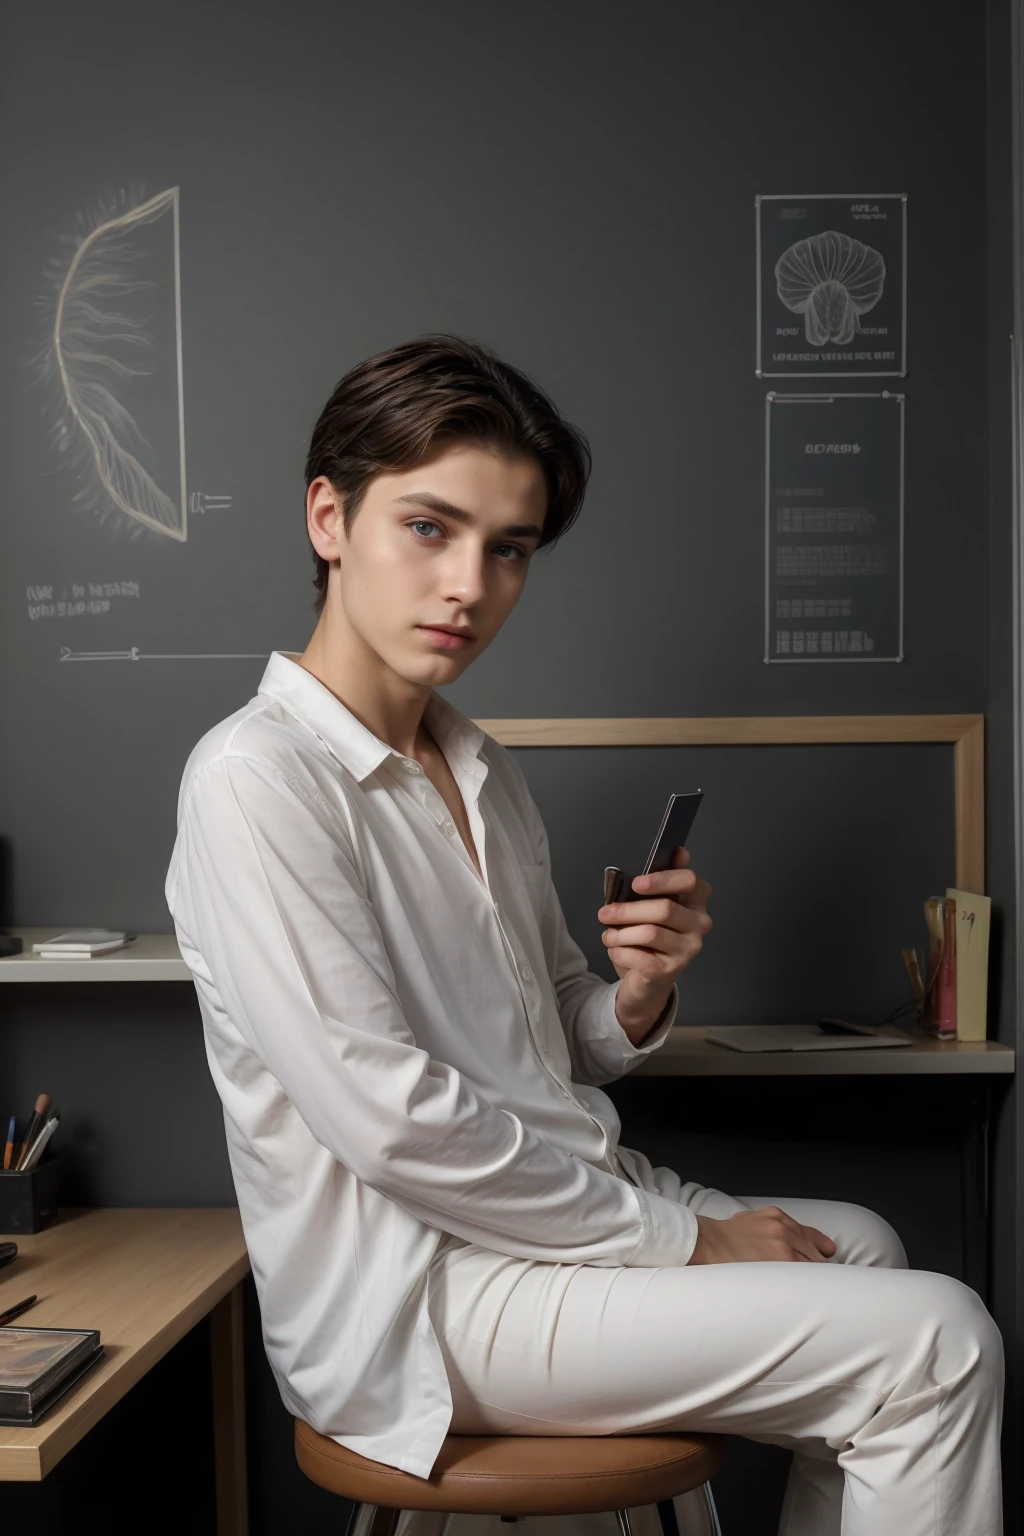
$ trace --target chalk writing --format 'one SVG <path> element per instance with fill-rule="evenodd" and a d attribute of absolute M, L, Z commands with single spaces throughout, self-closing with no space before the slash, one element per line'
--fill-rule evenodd
<path fill-rule="evenodd" d="M 102 581 L 72 582 L 59 588 L 52 584 L 32 584 L 26 587 L 27 613 L 31 620 L 58 618 L 63 619 L 111 612 L 112 601 L 119 598 L 139 599 L 139 582 L 132 580 L 114 581 Z"/>

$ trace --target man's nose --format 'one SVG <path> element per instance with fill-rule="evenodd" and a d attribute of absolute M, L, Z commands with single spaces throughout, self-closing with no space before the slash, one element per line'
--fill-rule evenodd
<path fill-rule="evenodd" d="M 452 552 L 445 566 L 444 581 L 445 595 L 456 597 L 467 606 L 482 599 L 486 595 L 485 558 L 483 552 L 470 549 L 464 549 Z"/>

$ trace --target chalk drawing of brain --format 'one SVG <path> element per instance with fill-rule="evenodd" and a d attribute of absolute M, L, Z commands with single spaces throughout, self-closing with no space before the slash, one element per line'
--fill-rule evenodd
<path fill-rule="evenodd" d="M 883 257 L 878 251 L 844 233 L 829 230 L 796 242 L 782 254 L 775 266 L 778 296 L 788 309 L 804 315 L 806 340 L 819 348 L 830 341 L 840 344 L 848 344 L 859 329 L 859 317 L 875 305 L 882 295 L 886 270 Z"/>

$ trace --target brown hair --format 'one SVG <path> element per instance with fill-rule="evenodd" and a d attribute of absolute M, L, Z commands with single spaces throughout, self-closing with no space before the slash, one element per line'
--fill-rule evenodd
<path fill-rule="evenodd" d="M 543 469 L 550 494 L 539 548 L 553 543 L 579 514 L 591 468 L 591 453 L 585 435 L 561 417 L 551 401 L 527 375 L 501 360 L 490 349 L 452 334 L 426 335 L 371 357 L 351 369 L 338 383 L 314 427 L 306 462 L 306 489 L 318 476 L 326 476 L 342 498 L 344 527 L 347 536 L 371 481 L 376 475 L 408 469 L 432 455 L 442 440 L 474 443 L 509 453 L 532 455 Z M 316 597 L 312 606 L 320 613 L 326 598 L 329 562 L 314 552 Z"/>

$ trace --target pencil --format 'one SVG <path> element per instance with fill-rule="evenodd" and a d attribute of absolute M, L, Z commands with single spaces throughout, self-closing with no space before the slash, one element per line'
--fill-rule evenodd
<path fill-rule="evenodd" d="M 7 1140 L 4 1153 L 4 1160 L 3 1164 L 4 1170 L 9 1170 L 13 1154 L 16 1123 L 16 1117 L 12 1115 L 10 1120 Z"/>
<path fill-rule="evenodd" d="M 37 1295 L 34 1294 L 8 1309 L 4 1312 L 0 1314 L 0 1325 L 5 1325 L 18 1316 L 30 1308 L 37 1301 Z"/>

